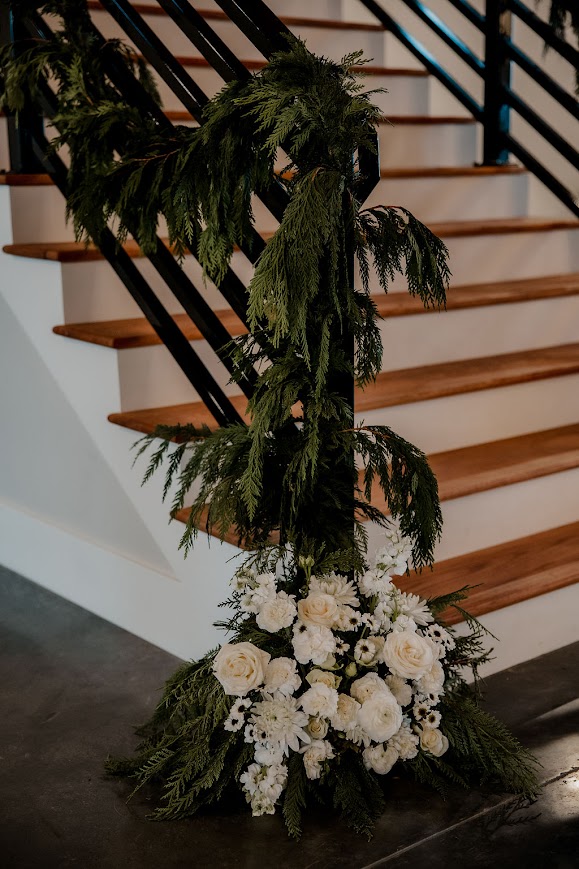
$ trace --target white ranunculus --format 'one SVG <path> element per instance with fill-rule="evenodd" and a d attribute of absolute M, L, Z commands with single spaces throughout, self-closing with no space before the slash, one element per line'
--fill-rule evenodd
<path fill-rule="evenodd" d="M 383 660 L 393 673 L 403 678 L 415 680 L 419 679 L 432 668 L 435 659 L 432 643 L 413 631 L 391 632 L 387 637 L 383 651 Z"/>
<path fill-rule="evenodd" d="M 411 688 L 405 680 L 398 676 L 390 675 L 385 678 L 385 681 L 400 706 L 406 706 L 410 704 L 413 697 L 413 693 Z"/>
<path fill-rule="evenodd" d="M 312 686 L 316 683 L 321 682 L 331 688 L 337 688 L 337 678 L 335 674 L 327 670 L 317 669 L 318 668 L 312 670 L 306 675 L 305 680 Z"/>
<path fill-rule="evenodd" d="M 294 659 L 286 657 L 279 657 L 269 661 L 265 673 L 265 682 L 264 687 L 267 692 L 271 694 L 278 692 L 286 696 L 292 695 L 301 685 L 301 678 L 297 672 L 296 663 Z"/>
<path fill-rule="evenodd" d="M 343 732 L 350 730 L 356 726 L 358 712 L 360 708 L 360 703 L 351 696 L 341 693 L 338 696 L 337 710 L 334 716 L 332 716 L 331 723 L 333 728 L 338 731 Z"/>
<path fill-rule="evenodd" d="M 311 717 L 306 729 L 306 730 L 313 740 L 323 740 L 327 734 L 329 727 L 329 723 L 325 718 L 317 717 Z"/>
<path fill-rule="evenodd" d="M 394 747 L 389 746 L 385 747 L 381 744 L 366 748 L 363 752 L 363 761 L 367 769 L 371 770 L 380 775 L 388 774 L 400 756 Z"/>
<path fill-rule="evenodd" d="M 267 599 L 263 604 L 256 618 L 257 623 L 260 628 L 269 632 L 274 633 L 291 626 L 296 617 L 297 613 L 294 595 L 290 596 L 284 592 L 278 592 L 275 597 Z"/>
<path fill-rule="evenodd" d="M 358 723 L 373 741 L 380 743 L 385 742 L 398 731 L 402 723 L 402 713 L 401 708 L 392 694 L 386 688 L 386 692 L 376 691 L 373 695 L 363 702 L 358 714 Z"/>
<path fill-rule="evenodd" d="M 358 641 L 354 649 L 354 659 L 366 666 L 371 666 L 379 660 L 385 641 L 383 637 L 377 636 L 369 636 Z"/>
<path fill-rule="evenodd" d="M 430 728 L 424 728 L 419 731 L 420 744 L 421 748 L 436 757 L 440 757 L 447 751 L 449 744 L 447 737 L 438 729 Z"/>
<path fill-rule="evenodd" d="M 333 749 L 330 743 L 324 740 L 315 740 L 307 747 L 303 753 L 303 761 L 307 777 L 312 780 L 320 778 L 322 769 L 321 764 L 326 760 L 334 757 Z"/>
<path fill-rule="evenodd" d="M 299 704 L 306 714 L 313 716 L 318 716 L 328 718 L 332 717 L 337 711 L 338 693 L 336 690 L 321 682 L 317 682 L 302 695 L 299 699 Z"/>
<path fill-rule="evenodd" d="M 301 621 L 307 625 L 312 625 L 330 628 L 334 625 L 339 613 L 339 607 L 335 598 L 331 595 L 318 592 L 312 592 L 305 598 L 301 599 L 298 603 L 298 612 Z"/>
<path fill-rule="evenodd" d="M 351 684 L 350 691 L 351 696 L 355 698 L 358 702 L 362 703 L 370 697 L 377 691 L 381 691 L 390 694 L 391 692 L 383 679 L 376 673 L 370 672 L 360 679 L 356 680 Z"/>
<path fill-rule="evenodd" d="M 236 696 L 244 696 L 250 691 L 262 686 L 264 682 L 266 668 L 271 656 L 250 642 L 242 642 L 234 644 L 224 644 L 216 656 L 213 665 L 214 674 L 223 687 L 226 694 Z"/>

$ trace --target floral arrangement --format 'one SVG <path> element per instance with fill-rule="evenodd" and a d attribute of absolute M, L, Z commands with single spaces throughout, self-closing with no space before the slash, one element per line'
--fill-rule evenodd
<path fill-rule="evenodd" d="M 426 602 L 415 595 L 398 590 L 391 578 L 406 572 L 413 544 L 395 525 L 388 531 L 386 544 L 377 552 L 373 568 L 354 579 L 333 572 L 317 576 L 311 574 L 311 559 L 300 560 L 306 579 L 300 595 L 289 594 L 283 559 L 278 562 L 278 574 L 242 567 L 233 578 L 235 604 L 263 631 L 275 635 L 291 648 L 291 655 L 273 655 L 250 642 L 225 643 L 212 663 L 215 675 L 227 696 L 236 698 L 222 727 L 229 732 L 243 731 L 245 742 L 252 745 L 253 761 L 239 779 L 254 815 L 272 814 L 288 780 L 288 760 L 293 753 L 300 756 L 307 780 L 321 780 L 333 762 L 349 750 L 360 755 L 366 769 L 378 775 L 386 775 L 398 761 L 413 761 L 421 751 L 437 759 L 450 747 L 438 709 L 447 679 L 457 678 L 451 653 L 457 646 L 450 632 L 436 622 Z"/>

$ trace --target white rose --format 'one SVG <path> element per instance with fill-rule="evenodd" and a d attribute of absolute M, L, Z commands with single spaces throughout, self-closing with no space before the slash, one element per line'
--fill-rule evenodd
<path fill-rule="evenodd" d="M 432 644 L 421 636 L 411 631 L 391 632 L 387 637 L 383 652 L 383 660 L 393 673 L 403 678 L 415 680 L 419 679 L 432 668 L 435 659 Z"/>
<path fill-rule="evenodd" d="M 382 775 L 387 774 L 395 764 L 399 757 L 398 752 L 391 746 L 384 748 L 382 744 L 366 748 L 363 752 L 363 761 L 367 769 L 372 770 L 376 773 Z"/>
<path fill-rule="evenodd" d="M 366 637 L 358 641 L 354 649 L 354 656 L 355 660 L 367 666 L 373 665 L 379 658 L 383 649 L 385 641 L 383 637 Z"/>
<path fill-rule="evenodd" d="M 298 602 L 298 611 L 301 621 L 308 625 L 315 625 L 330 628 L 335 622 L 339 613 L 339 608 L 336 599 L 332 596 L 328 594 L 317 592 L 312 592 L 306 598 L 302 599 Z"/>
<path fill-rule="evenodd" d="M 323 740 L 327 734 L 329 727 L 328 721 L 326 719 L 318 717 L 311 717 L 306 728 L 307 733 L 311 736 L 313 740 Z"/>
<path fill-rule="evenodd" d="M 295 660 L 287 657 L 279 657 L 269 661 L 265 674 L 265 690 L 269 693 L 279 692 L 286 696 L 293 694 L 301 685 L 301 678 L 297 672 Z"/>
<path fill-rule="evenodd" d="M 380 743 L 386 741 L 398 731 L 402 723 L 402 710 L 394 697 L 386 688 L 386 692 L 376 691 L 370 698 L 363 702 L 358 714 L 358 723 L 373 741 Z"/>
<path fill-rule="evenodd" d="M 271 656 L 247 641 L 235 644 L 224 644 L 216 656 L 213 665 L 214 673 L 227 695 L 242 696 L 264 684 L 265 671 Z"/>
<path fill-rule="evenodd" d="M 279 592 L 276 596 L 265 601 L 258 614 L 256 620 L 259 627 L 264 630 L 274 633 L 291 626 L 296 616 L 297 612 L 294 596 L 290 596 L 283 592 Z"/>
<path fill-rule="evenodd" d="M 338 694 L 336 690 L 321 682 L 317 682 L 302 695 L 299 699 L 299 703 L 305 713 L 311 716 L 319 716 L 329 718 L 337 712 Z"/>
<path fill-rule="evenodd" d="M 332 673 L 326 670 L 317 669 L 313 669 L 305 677 L 306 681 L 312 686 L 316 683 L 320 682 L 331 688 L 337 688 L 337 677 Z"/>
<path fill-rule="evenodd" d="M 400 706 L 406 706 L 410 704 L 412 700 L 413 694 L 412 690 L 405 680 L 398 676 L 390 675 L 385 678 L 385 682 L 396 699 Z"/>
<path fill-rule="evenodd" d="M 316 740 L 307 747 L 303 754 L 303 761 L 307 777 L 312 780 L 320 778 L 321 772 L 321 765 L 324 760 L 331 759 L 334 755 L 333 748 L 329 742 L 322 740 Z"/>
<path fill-rule="evenodd" d="M 420 744 L 421 748 L 436 757 L 440 757 L 447 751 L 449 744 L 447 737 L 438 729 L 428 728 L 419 730 Z"/>
<path fill-rule="evenodd" d="M 363 677 L 353 682 L 350 688 L 350 693 L 358 702 L 362 703 L 370 697 L 377 691 L 381 691 L 390 694 L 390 690 L 382 678 L 372 671 Z"/>
<path fill-rule="evenodd" d="M 337 712 L 332 716 L 331 723 L 333 728 L 341 732 L 345 732 L 355 727 L 357 722 L 357 717 L 360 707 L 360 703 L 353 698 L 342 693 L 338 695 Z"/>

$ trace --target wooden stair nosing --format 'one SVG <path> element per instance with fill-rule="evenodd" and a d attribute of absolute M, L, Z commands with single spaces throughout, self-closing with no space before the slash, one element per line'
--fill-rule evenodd
<path fill-rule="evenodd" d="M 391 168 L 381 168 L 381 179 L 403 179 L 432 178 L 477 177 L 521 175 L 528 174 L 528 170 L 521 166 L 513 164 L 498 166 L 484 166 L 478 165 L 450 167 L 425 167 L 415 168 L 411 167 Z"/>
<path fill-rule="evenodd" d="M 18 187 L 41 186 L 53 186 L 53 181 L 50 175 L 39 173 L 31 174 L 6 172 L 0 174 L 0 186 Z"/>
<path fill-rule="evenodd" d="M 473 616 L 479 616 L 570 585 L 579 581 L 579 522 L 577 522 L 481 550 L 439 562 L 432 570 L 395 579 L 395 583 L 404 590 L 431 598 L 459 589 L 466 584 L 480 586 L 472 590 L 464 606 Z M 463 616 L 451 608 L 442 617 L 452 625 L 463 621 Z"/>
<path fill-rule="evenodd" d="M 579 274 L 540 279 L 523 280 L 492 284 L 471 285 L 451 288 L 448 295 L 447 311 L 570 296 L 579 294 Z M 163 343 L 145 318 L 126 318 L 114 320 L 72 323 L 54 326 L 54 334 L 118 350 L 157 345 Z M 404 293 L 395 293 L 388 295 L 373 296 L 380 318 L 437 313 L 437 309 L 424 307 L 420 299 Z M 229 308 L 214 312 L 232 336 L 244 334 L 246 330 L 237 316 Z M 202 340 L 200 331 L 186 314 L 177 314 L 173 318 L 189 341 Z"/>
<path fill-rule="evenodd" d="M 460 125 L 471 125 L 476 123 L 475 119 L 471 117 L 460 115 L 447 115 L 443 116 L 423 115 L 390 115 L 379 118 L 377 122 L 380 125 L 396 126 L 407 125 L 413 126 L 430 125 L 436 126 L 453 124 Z M 164 114 L 170 121 L 179 122 L 195 121 L 195 118 L 187 111 L 183 109 L 165 109 Z"/>

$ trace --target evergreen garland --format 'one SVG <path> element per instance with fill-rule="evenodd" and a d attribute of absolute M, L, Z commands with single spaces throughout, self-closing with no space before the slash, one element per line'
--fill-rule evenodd
<path fill-rule="evenodd" d="M 237 245 L 252 243 L 252 195 L 277 183 L 290 198 L 279 227 L 259 257 L 248 292 L 249 335 L 231 343 L 238 378 L 257 364 L 260 374 L 248 408 L 251 424 L 212 429 L 189 426 L 162 427 L 140 443 L 138 455 L 151 451 L 145 479 L 165 468 L 164 496 L 172 498 L 172 513 L 183 506 L 193 484 L 198 488 L 181 544 L 187 551 L 201 523 L 225 536 L 232 526 L 253 552 L 236 576 L 243 583 L 278 570 L 277 587 L 288 600 L 305 597 L 315 576 L 346 584 L 367 569 L 365 518 L 395 530 L 393 538 L 417 569 L 430 565 L 442 522 L 436 480 L 423 453 L 385 426 L 356 424 L 344 384 L 354 382 L 361 389 L 380 373 L 382 348 L 377 313 L 370 294 L 371 272 L 385 292 L 398 272 L 426 306 L 444 306 L 449 274 L 445 245 L 405 209 L 390 206 L 364 209 L 356 197 L 359 169 L 352 156 L 361 147 L 373 148 L 373 130 L 380 113 L 350 70 L 362 60 L 357 52 L 337 63 L 313 55 L 295 38 L 249 81 L 229 84 L 207 105 L 202 126 L 165 131 L 126 102 L 104 72 L 103 51 L 110 53 L 155 94 L 149 73 L 120 42 L 111 41 L 103 49 L 91 26 L 85 4 L 64 0 L 38 4 L 27 0 L 29 7 L 60 16 L 61 26 L 52 40 L 25 46 L 16 58 L 9 48 L 0 57 L 5 105 L 17 112 L 35 98 L 40 83 L 49 78 L 56 89 L 58 138 L 54 147 L 66 146 L 70 154 L 68 207 L 78 238 L 96 240 L 113 219 L 121 242 L 130 231 L 145 252 L 153 250 L 161 216 L 178 256 L 193 248 L 207 276 L 219 286 Z M 163 796 L 156 818 L 186 817 L 234 790 L 254 751 L 242 733 L 224 728 L 234 704 L 214 674 L 216 651 L 196 662 L 184 664 L 167 684 L 159 707 L 140 733 L 143 741 L 134 760 L 110 761 L 110 773 L 135 777 L 137 789 L 152 781 L 162 784 Z M 472 619 L 469 637 L 456 637 L 448 658 L 443 706 L 450 750 L 444 761 L 423 749 L 405 763 L 419 779 L 443 790 L 445 780 L 465 784 L 471 774 L 530 797 L 537 791 L 533 761 L 514 739 L 477 705 L 477 688 L 468 688 L 459 668 L 483 664 L 482 627 Z M 318 783 L 307 778 L 299 753 L 290 754 L 282 810 L 290 835 L 300 836 L 302 812 L 313 797 L 332 804 L 356 830 L 368 834 L 385 804 L 380 780 L 345 738 Z M 268 631 L 242 607 L 240 594 L 234 591 L 223 626 L 233 639 L 276 658 L 293 658 L 292 630 Z M 370 503 L 374 483 L 380 485 L 391 513 L 386 517 Z M 464 593 L 429 602 L 433 613 L 461 603 Z M 351 267 L 354 253 L 359 261 L 361 287 L 356 289 Z M 274 170 L 280 148 L 289 156 L 283 171 Z M 363 613 L 372 621 L 379 602 L 379 594 Z M 344 669 L 344 689 L 355 678 Z"/>

